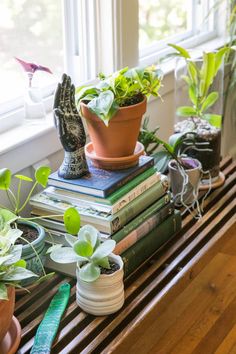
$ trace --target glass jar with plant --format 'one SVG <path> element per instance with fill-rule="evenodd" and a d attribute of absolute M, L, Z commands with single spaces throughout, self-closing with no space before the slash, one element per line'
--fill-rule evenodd
<path fill-rule="evenodd" d="M 123 306 L 124 300 L 123 271 L 123 262 L 121 257 L 116 255 L 112 254 L 116 244 L 115 240 L 107 240 L 102 243 L 99 231 L 91 225 L 85 225 L 79 230 L 77 238 L 68 233 L 65 237 L 69 247 L 62 247 L 62 245 L 56 245 L 48 250 L 53 261 L 60 263 L 77 263 L 76 273 L 77 277 L 76 298 L 78 304 L 85 312 L 97 315 L 105 315 L 113 313 L 117 311 Z M 75 234 L 65 223 L 68 231 Z"/>
<path fill-rule="evenodd" d="M 212 178 L 216 180 L 219 175 L 222 115 L 223 101 L 223 62 L 226 54 L 231 48 L 225 47 L 215 52 L 203 53 L 202 57 L 196 59 L 192 57 L 188 51 L 181 47 L 171 44 L 169 45 L 177 51 L 178 58 L 175 73 L 176 83 L 175 87 L 177 108 L 176 112 L 177 122 L 174 128 L 175 133 L 182 133 L 190 131 L 197 133 L 196 139 L 200 143 L 208 142 L 209 146 L 209 151 L 203 153 L 200 151 L 188 149 L 188 155 L 196 158 L 201 161 L 204 171 L 209 171 Z"/>
<path fill-rule="evenodd" d="M 76 93 L 77 104 L 82 115 L 86 120 L 90 137 L 92 142 L 92 149 L 98 157 L 107 158 L 126 158 L 131 156 L 136 153 L 135 150 L 140 129 L 142 117 L 146 110 L 147 99 L 151 96 L 159 97 L 159 92 L 162 80 L 162 72 L 154 66 L 142 69 L 140 68 L 129 69 L 125 68 L 107 77 L 102 74 L 99 75 L 99 82 L 92 86 L 84 86 L 77 88 Z M 139 142 L 139 151 L 143 148 Z"/>

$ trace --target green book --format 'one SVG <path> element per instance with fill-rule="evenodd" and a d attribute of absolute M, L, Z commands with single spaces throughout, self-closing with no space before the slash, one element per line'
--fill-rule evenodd
<path fill-rule="evenodd" d="M 138 227 L 143 224 L 152 216 L 165 206 L 169 208 L 170 215 L 173 210 L 173 204 L 170 203 L 166 204 L 166 198 L 162 197 L 155 202 L 127 224 L 121 229 L 110 237 L 118 243 L 119 242 L 134 230 Z"/>
<path fill-rule="evenodd" d="M 121 255 L 124 262 L 124 272 L 126 277 L 136 269 L 148 258 L 159 248 L 166 242 L 176 233 L 181 229 L 181 213 L 175 209 L 175 213 L 169 217 L 162 223 L 144 237 L 123 253 Z"/>

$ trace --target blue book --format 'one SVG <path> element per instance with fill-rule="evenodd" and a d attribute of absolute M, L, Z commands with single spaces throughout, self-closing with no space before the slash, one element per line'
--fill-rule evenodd
<path fill-rule="evenodd" d="M 89 173 L 86 175 L 78 179 L 64 179 L 58 176 L 58 172 L 55 172 L 49 176 L 48 185 L 68 190 L 104 198 L 106 197 L 124 185 L 135 177 L 139 175 L 154 165 L 154 161 L 153 157 L 147 156 L 141 156 L 139 159 L 139 163 L 135 166 L 127 169 L 114 171 L 108 170 L 99 169 L 93 166 L 91 162 L 88 160 Z"/>

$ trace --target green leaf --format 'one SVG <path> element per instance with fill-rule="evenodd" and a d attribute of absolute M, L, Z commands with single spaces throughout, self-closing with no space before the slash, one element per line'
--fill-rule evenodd
<path fill-rule="evenodd" d="M 218 92 L 211 92 L 204 101 L 202 105 L 201 110 L 203 112 L 205 111 L 213 105 L 217 101 L 219 96 Z"/>
<path fill-rule="evenodd" d="M 8 296 L 7 289 L 6 285 L 0 282 L 0 300 L 8 300 Z"/>
<path fill-rule="evenodd" d="M 166 170 L 168 166 L 168 163 L 171 159 L 171 155 L 165 150 L 161 151 L 160 151 L 154 154 L 153 156 L 155 160 L 155 166 L 158 172 L 164 173 Z"/>
<path fill-rule="evenodd" d="M 106 240 L 97 247 L 91 258 L 92 260 L 96 260 L 101 259 L 111 254 L 114 249 L 116 245 L 116 242 L 113 240 Z"/>
<path fill-rule="evenodd" d="M 5 190 L 9 189 L 11 182 L 11 171 L 9 169 L 5 168 L 1 169 L 0 170 L 0 188 L 1 190 Z"/>
<path fill-rule="evenodd" d="M 62 244 L 55 244 L 51 246 L 47 249 L 46 254 L 51 254 L 49 253 L 55 252 L 62 248 Z"/>
<path fill-rule="evenodd" d="M 203 53 L 203 62 L 201 70 L 201 74 L 200 91 L 200 95 L 204 97 L 207 96 L 208 92 L 209 89 L 213 82 L 215 70 L 215 54 L 213 53 Z"/>
<path fill-rule="evenodd" d="M 24 259 L 21 259 L 14 264 L 14 265 L 18 267 L 25 268 L 26 268 L 27 263 L 26 262 Z"/>
<path fill-rule="evenodd" d="M 71 263 L 73 263 L 83 261 L 87 261 L 87 259 L 83 257 L 78 256 L 75 252 L 71 247 L 63 247 L 61 248 L 56 250 L 52 252 L 51 252 L 50 256 L 53 261 L 64 264 Z"/>
<path fill-rule="evenodd" d="M 229 52 L 230 50 L 230 48 L 228 47 L 223 47 L 225 48 L 221 48 L 215 55 L 215 69 L 214 76 L 216 76 L 218 71 L 220 68 L 223 62 L 225 54 Z"/>
<path fill-rule="evenodd" d="M 12 222 L 17 219 L 18 219 L 18 216 L 17 216 L 13 213 L 10 211 L 6 209 L 0 209 L 0 214 L 3 218 L 5 223 Z"/>
<path fill-rule="evenodd" d="M 46 166 L 40 166 L 35 172 L 35 178 L 37 182 L 45 188 L 46 187 L 48 182 L 48 178 L 51 172 L 51 171 L 50 167 Z"/>
<path fill-rule="evenodd" d="M 193 104 L 196 105 L 197 103 L 197 97 L 195 93 L 195 86 L 193 85 L 192 84 L 189 88 L 188 93 L 189 91 L 189 97 Z"/>
<path fill-rule="evenodd" d="M 92 246 L 94 249 L 100 234 L 98 230 L 94 227 L 90 225 L 84 225 L 80 230 L 78 234 L 78 239 L 81 240 L 89 242 Z"/>
<path fill-rule="evenodd" d="M 76 242 L 77 242 L 78 238 L 69 234 L 66 234 L 65 237 L 66 240 L 71 247 L 73 247 Z"/>
<path fill-rule="evenodd" d="M 170 44 L 167 45 L 173 48 L 178 52 L 179 52 L 180 55 L 185 58 L 190 58 L 190 55 L 188 51 L 181 47 L 177 45 L 173 44 L 168 43 Z"/>
<path fill-rule="evenodd" d="M 204 114 L 203 118 L 208 121 L 211 125 L 217 128 L 221 128 L 222 122 L 222 117 L 221 115 L 213 114 Z"/>
<path fill-rule="evenodd" d="M 36 274 L 29 270 L 24 268 L 18 267 L 14 267 L 4 275 L 3 276 L 1 280 L 4 281 L 19 281 L 27 278 L 34 277 L 38 277 Z"/>
<path fill-rule="evenodd" d="M 188 106 L 181 106 L 183 107 L 178 107 L 176 112 L 178 116 L 190 117 L 191 116 L 196 116 L 197 114 L 196 110 L 192 107 Z"/>
<path fill-rule="evenodd" d="M 195 63 L 191 61 L 188 61 L 187 66 L 188 71 L 190 79 L 191 79 L 192 84 L 196 87 L 198 84 L 198 71 L 197 67 Z"/>
<path fill-rule="evenodd" d="M 12 250 L 12 247 L 11 250 L 11 255 L 10 259 L 9 259 L 4 262 L 4 266 L 15 265 L 21 260 L 22 251 L 22 247 L 24 247 L 21 245 L 15 245 Z"/>
<path fill-rule="evenodd" d="M 42 276 L 33 283 L 36 284 L 34 283 L 39 284 L 50 279 L 52 279 L 55 274 L 55 272 L 51 272 L 47 274 L 43 276 Z"/>
<path fill-rule="evenodd" d="M 88 108 L 102 120 L 103 120 L 107 126 L 109 121 L 116 112 L 117 110 L 114 106 L 113 104 L 114 100 L 114 95 L 112 91 L 108 90 L 107 91 L 101 92 L 98 97 L 95 98 L 87 104 Z"/>
<path fill-rule="evenodd" d="M 103 257 L 105 258 L 99 259 L 96 263 L 96 264 L 104 268 L 109 269 L 110 269 L 110 265 L 108 257 Z"/>
<path fill-rule="evenodd" d="M 95 264 L 88 263 L 79 269 L 79 278 L 84 281 L 87 282 L 92 282 L 98 279 L 100 275 L 100 270 L 99 266 L 93 265 Z"/>
<path fill-rule="evenodd" d="M 74 244 L 73 249 L 76 253 L 78 255 L 82 257 L 87 257 L 85 258 L 92 256 L 93 252 L 93 248 L 90 242 L 81 240 L 79 240 Z"/>
<path fill-rule="evenodd" d="M 80 216 L 78 212 L 74 207 L 69 207 L 65 212 L 63 217 L 65 228 L 67 232 L 73 235 L 75 235 L 79 232 L 80 228 Z"/>
<path fill-rule="evenodd" d="M 33 179 L 27 176 L 16 174 L 18 175 L 14 175 L 14 177 L 24 181 L 33 182 Z"/>

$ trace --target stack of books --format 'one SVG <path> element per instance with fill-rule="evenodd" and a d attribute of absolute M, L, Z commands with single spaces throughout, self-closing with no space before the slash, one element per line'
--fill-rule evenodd
<path fill-rule="evenodd" d="M 125 276 L 129 274 L 181 228 L 181 217 L 179 212 L 174 210 L 174 206 L 171 200 L 167 177 L 156 171 L 153 158 L 148 156 L 141 156 L 137 166 L 125 170 L 113 171 L 98 169 L 88 162 L 90 174 L 78 179 L 65 180 L 59 177 L 57 172 L 50 175 L 48 182 L 49 187 L 32 197 L 30 202 L 33 208 L 32 215 L 43 217 L 38 222 L 48 230 L 47 241 L 66 245 L 64 224 L 62 215 L 68 207 L 75 206 L 81 215 L 81 225 L 90 224 L 99 230 L 103 239 L 111 238 L 117 242 L 115 253 L 121 255 L 124 261 Z M 74 276 L 75 266 L 67 266 L 54 263 L 48 259 L 47 266 Z"/>

